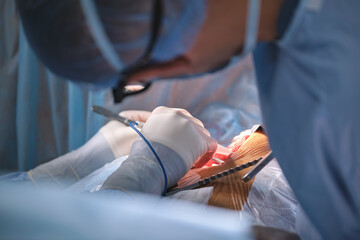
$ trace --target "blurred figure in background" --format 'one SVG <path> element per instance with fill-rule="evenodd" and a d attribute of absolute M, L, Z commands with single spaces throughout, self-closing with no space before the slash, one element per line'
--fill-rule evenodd
<path fill-rule="evenodd" d="M 62 155 L 79 147 L 92 137 L 107 121 L 90 111 L 92 105 L 101 105 L 118 112 L 135 109 L 151 111 L 159 105 L 171 107 L 184 108 L 202 120 L 215 138 L 224 144 L 230 142 L 234 134 L 261 122 L 253 65 L 251 57 L 236 62 L 222 71 L 216 73 L 195 77 L 186 82 L 179 81 L 163 82 L 158 82 L 142 95 L 127 98 L 120 104 L 114 104 L 111 91 L 107 90 L 87 91 L 48 70 L 38 59 L 29 45 L 21 26 L 14 1 L 8 0 L 1 0 L 1 10 L 0 34 L 2 39 L 1 43 L 0 60 L 1 87 L 0 102 L 4 117 L 0 119 L 2 132 L 0 139 L 0 171 L 20 170 L 24 171 Z"/>

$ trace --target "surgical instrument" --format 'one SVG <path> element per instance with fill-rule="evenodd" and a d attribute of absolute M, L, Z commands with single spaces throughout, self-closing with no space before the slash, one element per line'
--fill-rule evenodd
<path fill-rule="evenodd" d="M 224 177 L 237 172 L 255 165 L 256 164 L 263 159 L 262 157 L 255 160 L 251 161 L 247 163 L 224 171 L 212 176 L 208 177 L 197 182 L 181 188 L 172 188 L 167 191 L 166 196 L 169 196 L 181 191 L 185 190 L 189 190 L 203 186 L 223 177 Z"/>
<path fill-rule="evenodd" d="M 130 126 L 130 123 L 133 122 L 137 123 L 136 127 L 140 129 L 143 127 L 144 123 L 145 122 L 138 121 L 134 121 L 130 119 L 123 117 L 105 108 L 100 106 L 95 105 L 92 107 L 92 111 L 94 111 L 94 112 L 110 119 L 118 121 L 126 125 L 126 126 Z"/>
<path fill-rule="evenodd" d="M 274 157 L 272 151 L 270 151 L 267 155 L 256 164 L 250 171 L 246 173 L 242 179 L 244 182 L 248 182 L 249 181 L 265 167 Z"/>

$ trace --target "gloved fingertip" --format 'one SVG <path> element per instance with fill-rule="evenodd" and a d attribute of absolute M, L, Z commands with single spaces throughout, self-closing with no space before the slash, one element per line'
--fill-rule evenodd
<path fill-rule="evenodd" d="M 119 115 L 126 118 L 130 119 L 134 121 L 137 121 L 146 122 L 149 117 L 150 117 L 151 113 L 152 112 L 147 111 L 133 110 L 129 110 L 125 111 L 121 111 Z"/>
<path fill-rule="evenodd" d="M 228 147 L 225 147 L 219 144 L 217 146 L 216 152 L 220 153 L 224 155 L 230 155 L 228 154 L 232 153 L 232 149 Z"/>
<path fill-rule="evenodd" d="M 211 151 L 213 152 L 208 152 L 203 155 L 196 161 L 195 162 L 193 166 L 196 168 L 199 168 L 203 166 L 209 161 L 212 159 L 215 152 L 216 151 Z"/>
<path fill-rule="evenodd" d="M 211 137 L 210 136 L 210 141 L 208 141 L 208 152 L 216 152 L 217 149 L 219 145 L 218 144 L 217 140 Z"/>

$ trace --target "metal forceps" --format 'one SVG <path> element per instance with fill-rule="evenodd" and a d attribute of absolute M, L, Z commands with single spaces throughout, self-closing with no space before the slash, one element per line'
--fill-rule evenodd
<path fill-rule="evenodd" d="M 130 126 L 130 123 L 133 122 L 137 123 L 136 127 L 140 129 L 144 126 L 144 122 L 138 121 L 134 121 L 130 119 L 123 117 L 105 108 L 100 106 L 95 105 L 93 106 L 92 107 L 92 111 L 105 117 L 110 119 L 115 120 L 124 124 L 127 126 Z"/>

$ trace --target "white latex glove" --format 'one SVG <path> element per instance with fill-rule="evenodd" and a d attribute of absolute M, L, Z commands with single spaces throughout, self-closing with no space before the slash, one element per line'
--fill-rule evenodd
<path fill-rule="evenodd" d="M 138 134 L 130 127 L 123 124 L 117 121 L 111 121 L 99 130 L 105 137 L 114 155 L 115 159 L 129 154 L 131 147 L 135 140 L 139 139 Z M 148 118 L 152 112 L 144 111 L 123 111 L 118 115 L 125 117 L 134 121 L 138 121 L 145 122 Z"/>
<path fill-rule="evenodd" d="M 204 127 L 203 123 L 199 120 L 195 118 L 187 111 L 183 109 L 175 108 L 158 107 L 153 111 L 143 127 L 142 133 L 148 140 L 162 144 L 170 148 L 180 155 L 184 161 L 188 171 L 193 166 L 198 167 L 202 166 L 213 157 L 213 155 L 217 148 L 217 141 L 213 138 L 211 138 L 209 132 Z"/>
<path fill-rule="evenodd" d="M 204 164 L 211 159 L 217 148 L 217 141 L 211 137 L 200 121 L 189 114 L 186 110 L 158 107 L 151 114 L 142 129 L 142 133 L 150 142 L 164 166 L 168 183 L 167 187 L 171 187 L 183 176 L 188 172 L 193 164 L 200 166 Z M 165 186 L 165 177 L 159 164 L 151 151 L 144 141 L 140 140 L 134 143 L 129 156 L 115 172 L 111 174 L 102 186 L 102 190 L 111 189 L 118 189 L 128 191 L 133 191 L 144 192 L 154 194 L 161 194 Z"/>

